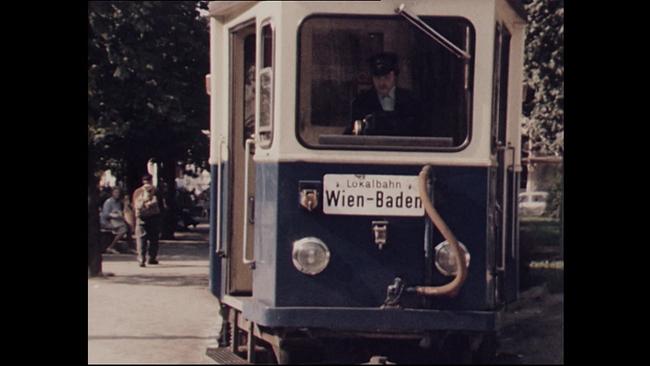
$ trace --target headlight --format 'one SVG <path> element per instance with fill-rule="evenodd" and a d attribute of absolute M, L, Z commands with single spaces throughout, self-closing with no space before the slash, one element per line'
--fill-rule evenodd
<path fill-rule="evenodd" d="M 435 264 L 438 270 L 443 274 L 447 276 L 455 276 L 457 271 L 456 259 L 451 250 L 451 244 L 446 241 L 439 243 L 435 248 Z M 469 267 L 470 259 L 470 255 L 467 250 L 467 249 L 463 244 L 459 242 L 460 249 L 461 253 L 465 253 L 465 258 L 466 266 Z"/>
<path fill-rule="evenodd" d="M 330 257 L 330 251 L 323 241 L 315 237 L 307 237 L 293 242 L 292 257 L 294 266 L 303 273 L 311 275 L 315 275 L 323 271 L 328 265 Z"/>

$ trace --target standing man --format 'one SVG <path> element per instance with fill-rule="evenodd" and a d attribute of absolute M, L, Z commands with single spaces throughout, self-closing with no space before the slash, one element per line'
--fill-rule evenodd
<path fill-rule="evenodd" d="M 420 136 L 419 115 L 420 105 L 414 98 L 411 92 L 405 89 L 397 87 L 397 77 L 399 73 L 398 58 L 395 53 L 383 52 L 369 58 L 368 62 L 373 83 L 373 88 L 358 95 L 352 104 L 351 118 L 353 125 L 348 127 L 344 133 L 349 134 L 404 136 Z M 362 125 L 354 126 L 354 121 L 364 121 Z"/>
<path fill-rule="evenodd" d="M 142 179 L 143 185 L 133 192 L 133 201 L 135 210 L 136 222 L 135 235 L 140 267 L 145 267 L 145 262 L 154 265 L 159 263 L 157 259 L 161 220 L 161 213 L 164 208 L 164 204 L 158 193 L 152 183 L 152 176 L 147 174 Z M 146 260 L 148 255 L 148 262 Z"/>

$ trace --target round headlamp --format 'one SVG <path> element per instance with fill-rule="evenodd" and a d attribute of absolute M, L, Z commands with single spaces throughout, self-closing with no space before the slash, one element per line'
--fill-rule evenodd
<path fill-rule="evenodd" d="M 451 249 L 451 244 L 447 241 L 443 241 L 435 247 L 435 265 L 438 270 L 446 276 L 455 276 L 457 272 L 456 258 Z M 465 254 L 465 259 L 466 267 L 469 267 L 470 259 L 470 255 L 467 249 L 463 244 L 459 242 L 460 252 Z"/>
<path fill-rule="evenodd" d="M 323 241 L 315 237 L 308 237 L 298 240 L 293 243 L 292 256 L 294 266 L 301 272 L 310 275 L 315 275 L 323 271 L 328 265 L 330 257 L 330 251 Z"/>

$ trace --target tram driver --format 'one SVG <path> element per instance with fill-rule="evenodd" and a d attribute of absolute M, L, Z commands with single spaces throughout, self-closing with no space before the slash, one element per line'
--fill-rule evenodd
<path fill-rule="evenodd" d="M 419 104 L 409 90 L 397 87 L 397 78 L 399 74 L 398 58 L 395 53 L 383 52 L 368 58 L 368 62 L 374 87 L 358 95 L 352 103 L 351 114 L 352 124 L 345 129 L 344 134 L 365 135 L 414 136 L 421 136 Z"/>

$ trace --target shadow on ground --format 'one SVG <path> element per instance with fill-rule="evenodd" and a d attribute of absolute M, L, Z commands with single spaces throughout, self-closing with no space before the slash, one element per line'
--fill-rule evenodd
<path fill-rule="evenodd" d="M 212 336 L 204 336 L 206 337 L 186 335 L 185 336 L 167 335 L 140 336 L 116 335 L 109 335 L 111 336 L 103 335 L 92 336 L 88 335 L 88 340 L 120 340 L 124 339 L 143 340 L 147 340 L 166 339 L 170 340 L 185 339 L 200 339 L 211 340 L 215 338 Z"/>
<path fill-rule="evenodd" d="M 209 255 L 208 232 L 206 228 L 199 227 L 196 231 L 188 232 L 175 233 L 175 240 L 160 240 L 159 245 L 159 259 L 162 261 L 187 261 L 208 260 Z M 136 254 L 105 254 L 103 256 L 103 261 L 110 262 L 119 261 L 136 261 Z M 127 244 L 124 242 L 120 242 L 123 248 Z"/>
<path fill-rule="evenodd" d="M 149 265 L 145 268 L 137 268 L 137 254 L 103 254 L 103 262 L 122 262 L 120 269 L 127 263 L 133 265 L 133 271 L 121 274 L 116 271 L 115 276 L 110 278 L 111 283 L 134 285 L 147 285 L 177 287 L 186 286 L 208 288 L 209 256 L 208 231 L 207 225 L 203 224 L 198 226 L 197 230 L 175 233 L 174 240 L 160 240 L 158 259 L 161 263 L 157 265 Z M 177 274 L 173 269 L 188 269 L 191 273 Z M 168 274 L 164 272 L 170 270 Z"/>
<path fill-rule="evenodd" d="M 209 280 L 205 274 L 183 275 L 163 275 L 158 273 L 150 275 L 144 274 L 117 276 L 111 278 L 111 282 L 117 284 L 140 285 L 166 286 L 171 287 L 179 287 L 188 286 L 206 288 L 209 284 Z"/>
<path fill-rule="evenodd" d="M 207 243 L 187 244 L 179 244 L 171 242 L 160 245 L 158 258 L 162 261 L 195 261 L 208 260 L 209 256 L 209 248 Z M 118 262 L 131 261 L 135 262 L 138 257 L 134 254 L 108 254 L 104 253 L 102 259 L 105 262 Z"/>

